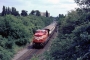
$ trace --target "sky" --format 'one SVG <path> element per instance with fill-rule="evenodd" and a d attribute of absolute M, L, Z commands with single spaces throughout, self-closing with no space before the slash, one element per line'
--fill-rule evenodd
<path fill-rule="evenodd" d="M 32 10 L 39 10 L 41 12 L 46 12 L 46 9 L 50 14 L 50 15 L 55 17 L 59 15 L 60 14 L 65 14 L 63 15 L 67 14 L 68 11 L 73 10 L 78 7 L 76 3 L 75 4 L 74 0 L 0 0 L 0 12 L 2 12 L 2 9 L 3 5 L 7 7 L 11 7 L 9 8 L 14 7 L 18 10 L 16 11 L 20 11 L 18 12 L 21 13 L 21 10 L 25 10 L 28 11 L 29 14 Z"/>

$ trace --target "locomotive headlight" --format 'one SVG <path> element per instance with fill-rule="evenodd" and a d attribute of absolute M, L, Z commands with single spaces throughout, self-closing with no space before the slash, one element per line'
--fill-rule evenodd
<path fill-rule="evenodd" d="M 41 36 L 40 39 L 43 39 L 43 36 Z"/>

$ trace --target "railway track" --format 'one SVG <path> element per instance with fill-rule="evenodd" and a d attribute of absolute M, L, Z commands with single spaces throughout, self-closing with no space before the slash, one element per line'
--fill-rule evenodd
<path fill-rule="evenodd" d="M 32 57 L 33 57 L 34 54 L 38 51 L 40 50 L 38 49 L 31 49 L 29 50 L 23 55 L 19 58 L 16 60 L 28 60 Z"/>
<path fill-rule="evenodd" d="M 29 60 L 35 55 L 36 56 L 42 54 L 43 54 L 43 52 L 47 50 L 49 47 L 51 43 L 51 41 L 55 36 L 57 34 L 56 29 L 57 31 L 57 27 L 55 30 L 51 35 L 51 37 L 50 35 L 48 39 L 49 41 L 48 42 L 43 49 L 38 49 L 40 48 L 36 49 L 34 49 L 33 50 L 32 45 L 29 45 L 27 48 L 27 50 L 23 55 L 16 59 L 17 60 Z M 14 58 L 13 60 L 15 60 Z M 41 59 L 40 58 L 40 60 L 41 60 Z M 42 58 L 42 60 L 43 60 L 43 59 Z"/>

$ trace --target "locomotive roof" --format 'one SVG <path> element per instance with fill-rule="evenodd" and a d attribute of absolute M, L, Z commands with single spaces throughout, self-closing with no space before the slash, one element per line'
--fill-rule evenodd
<path fill-rule="evenodd" d="M 39 29 L 37 30 L 35 31 L 44 31 L 46 30 Z"/>
<path fill-rule="evenodd" d="M 44 30 L 39 30 L 41 29 L 35 31 L 44 32 L 46 31 Z"/>

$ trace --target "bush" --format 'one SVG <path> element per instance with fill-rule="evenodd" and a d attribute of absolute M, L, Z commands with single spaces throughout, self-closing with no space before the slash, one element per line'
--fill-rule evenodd
<path fill-rule="evenodd" d="M 0 60 L 10 60 L 15 52 L 15 50 L 13 50 L 17 47 L 16 46 L 20 47 L 24 46 L 29 43 L 31 42 L 33 34 L 33 30 L 40 29 L 51 23 L 52 19 L 50 18 L 43 17 L 31 16 L 33 15 L 23 17 L 21 16 L 5 15 L 7 16 L 3 16 L 1 17 L 0 15 Z"/>
<path fill-rule="evenodd" d="M 59 34 L 57 39 L 54 39 L 56 40 L 52 43 L 51 48 L 48 54 L 48 51 L 47 53 L 46 60 L 89 60 L 90 54 L 90 50 L 89 52 L 90 48 L 90 33 L 89 35 L 90 31 L 90 19 L 86 17 L 88 17 L 90 13 L 90 12 L 87 12 L 83 10 L 84 9 L 78 10 L 76 8 L 76 11 L 72 11 L 67 14 L 63 20 L 61 19 L 59 19 L 59 25 L 60 23 L 58 30 L 59 33 L 57 34 Z"/>

